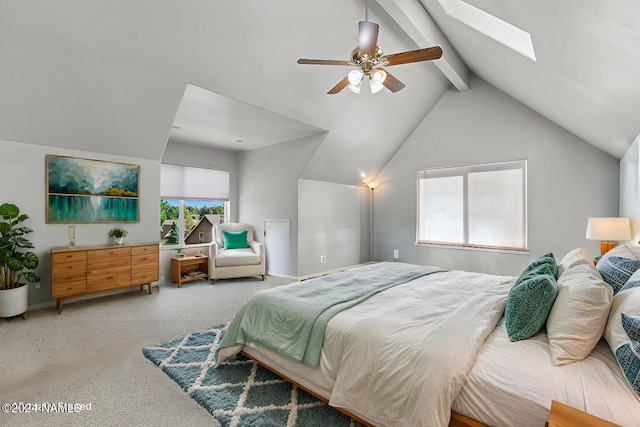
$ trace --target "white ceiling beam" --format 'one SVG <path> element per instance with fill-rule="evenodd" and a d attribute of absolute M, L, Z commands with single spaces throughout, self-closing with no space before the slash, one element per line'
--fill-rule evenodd
<path fill-rule="evenodd" d="M 428 14 L 419 0 L 375 0 L 420 48 L 428 47 L 439 44 L 443 50 L 442 58 L 432 61 L 459 91 L 465 91 L 470 89 L 469 76 L 469 70 L 456 52 Z"/>

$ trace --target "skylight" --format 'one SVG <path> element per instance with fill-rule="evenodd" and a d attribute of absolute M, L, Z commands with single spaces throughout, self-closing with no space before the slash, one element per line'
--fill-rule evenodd
<path fill-rule="evenodd" d="M 530 34 L 462 0 L 438 0 L 446 14 L 458 20 L 464 24 L 487 36 L 511 49 L 536 62 L 536 58 Z"/>

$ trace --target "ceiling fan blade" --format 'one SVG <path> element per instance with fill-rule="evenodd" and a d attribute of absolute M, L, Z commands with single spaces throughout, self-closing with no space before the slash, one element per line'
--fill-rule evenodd
<path fill-rule="evenodd" d="M 310 59 L 298 59 L 297 64 L 320 65 L 336 65 L 353 66 L 357 65 L 351 61 L 337 60 L 332 60 Z"/>
<path fill-rule="evenodd" d="M 403 89 L 406 85 L 393 76 L 386 70 L 384 70 L 387 74 L 385 79 L 382 83 L 384 86 L 392 92 L 395 93 Z M 381 67 L 377 69 L 382 69 Z"/>
<path fill-rule="evenodd" d="M 435 46 L 427 48 L 387 55 L 386 54 L 381 62 L 383 65 L 390 66 L 431 60 L 438 59 L 442 56 L 442 48 L 439 46 Z"/>
<path fill-rule="evenodd" d="M 359 50 L 361 56 L 367 54 L 371 57 L 374 57 L 377 49 L 377 41 L 378 37 L 379 25 L 375 23 L 367 21 L 360 21 L 359 24 Z"/>
<path fill-rule="evenodd" d="M 348 76 L 344 78 L 330 90 L 326 93 L 329 94 L 336 94 L 343 90 L 344 88 L 348 86 L 350 82 L 349 81 Z"/>

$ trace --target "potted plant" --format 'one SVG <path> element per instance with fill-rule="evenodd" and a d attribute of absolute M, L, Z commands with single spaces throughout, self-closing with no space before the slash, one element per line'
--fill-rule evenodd
<path fill-rule="evenodd" d="M 124 229 L 120 227 L 114 227 L 108 232 L 108 236 L 111 237 L 116 245 L 122 245 L 124 237 L 127 236 L 128 232 Z"/>
<path fill-rule="evenodd" d="M 20 210 L 15 204 L 3 203 L 0 207 L 0 216 L 2 220 L 0 224 L 0 317 L 10 317 L 26 313 L 28 306 L 28 287 L 25 282 L 37 282 L 41 279 L 31 270 L 36 269 L 40 260 L 34 252 L 24 250 L 34 248 L 33 244 L 23 236 L 34 231 L 21 224 L 30 217 L 25 214 L 20 214 Z"/>

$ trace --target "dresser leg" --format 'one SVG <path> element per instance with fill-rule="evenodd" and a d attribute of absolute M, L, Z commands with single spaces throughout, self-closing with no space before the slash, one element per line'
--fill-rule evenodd
<path fill-rule="evenodd" d="M 58 298 L 57 301 L 57 307 L 59 315 L 61 314 L 62 308 L 62 303 L 63 299 L 62 298 Z"/>

